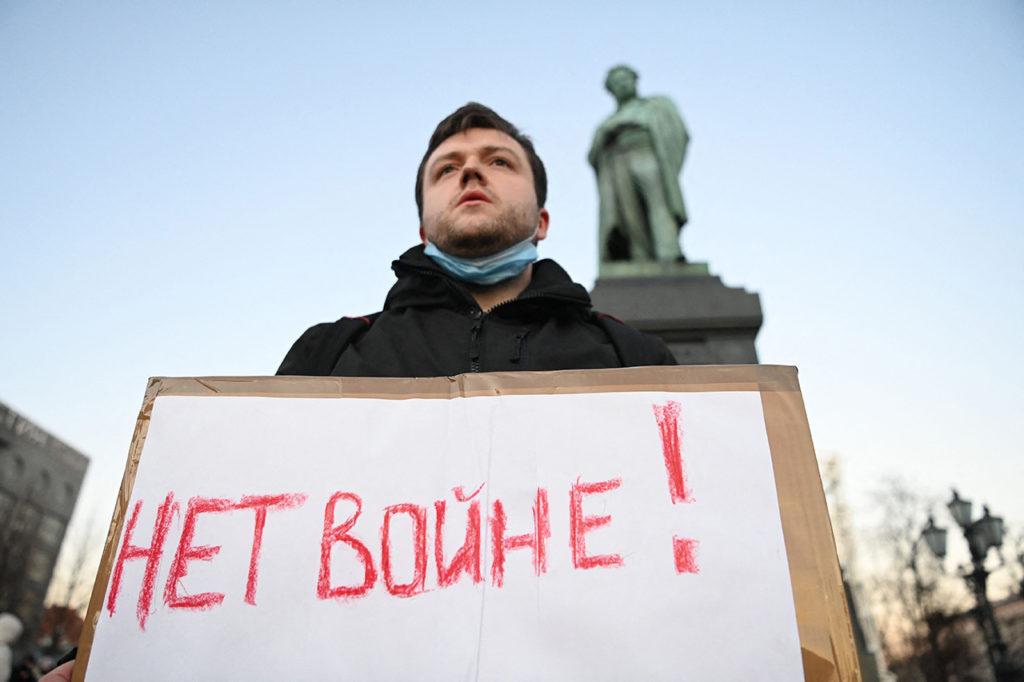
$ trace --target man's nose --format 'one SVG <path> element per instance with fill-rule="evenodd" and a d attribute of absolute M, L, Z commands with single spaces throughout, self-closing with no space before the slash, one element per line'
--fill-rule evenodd
<path fill-rule="evenodd" d="M 474 180 L 478 182 L 483 182 L 484 180 L 481 170 L 481 166 L 479 160 L 474 158 L 469 158 L 464 163 L 462 169 L 462 184 L 465 185 Z"/>

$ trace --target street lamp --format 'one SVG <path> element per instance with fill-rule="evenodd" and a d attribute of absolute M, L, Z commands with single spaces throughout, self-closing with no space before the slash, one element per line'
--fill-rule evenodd
<path fill-rule="evenodd" d="M 924 615 L 924 622 L 927 628 L 927 637 L 931 652 L 931 670 L 936 680 L 947 682 L 946 664 L 939 643 L 939 635 L 945 620 L 944 614 L 928 609 Z M 947 530 L 935 526 L 933 517 L 929 514 L 928 525 L 922 530 L 921 538 L 931 551 L 940 559 L 946 555 Z M 919 604 L 924 605 L 923 595 L 935 587 L 926 588 L 917 567 L 918 549 L 916 541 L 911 553 L 910 568 L 913 575 L 916 594 Z"/>
<path fill-rule="evenodd" d="M 987 579 L 989 574 L 983 563 L 990 549 L 1000 547 L 1003 541 L 1004 530 L 1002 518 L 991 515 L 986 505 L 982 517 L 972 522 L 972 503 L 960 497 L 954 488 L 952 500 L 947 505 L 953 518 L 960 527 L 969 546 L 974 570 L 962 575 L 975 594 L 976 606 L 973 610 L 986 643 L 990 660 L 998 682 L 1019 682 L 1024 679 L 1024 674 L 1011 663 L 1007 655 L 1007 646 L 1003 640 L 990 602 L 987 596 Z M 922 532 L 922 537 L 932 552 L 941 560 L 946 554 L 946 530 L 936 526 L 930 516 L 928 524 Z"/>
<path fill-rule="evenodd" d="M 947 506 L 954 519 L 961 528 L 966 529 L 970 526 L 971 520 L 972 502 L 961 499 L 955 489 L 952 489 L 953 497 Z"/>
<path fill-rule="evenodd" d="M 922 530 L 922 537 L 927 545 L 934 555 L 940 559 L 944 558 L 946 554 L 947 540 L 947 531 L 946 529 L 935 526 L 933 517 L 929 514 L 928 525 Z"/>

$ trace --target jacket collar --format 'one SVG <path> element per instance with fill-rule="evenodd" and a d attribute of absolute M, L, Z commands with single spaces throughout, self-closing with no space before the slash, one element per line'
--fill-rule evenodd
<path fill-rule="evenodd" d="M 424 254 L 424 245 L 418 245 L 409 249 L 391 264 L 398 280 L 388 294 L 385 304 L 385 311 L 413 307 L 476 307 L 476 303 L 465 284 L 440 269 L 432 259 Z M 587 309 L 591 304 L 590 297 L 584 287 L 572 281 L 568 274 L 553 260 L 543 259 L 534 263 L 530 285 L 512 302 L 502 304 L 501 308 L 524 308 L 533 303 L 555 304 L 572 308 Z"/>

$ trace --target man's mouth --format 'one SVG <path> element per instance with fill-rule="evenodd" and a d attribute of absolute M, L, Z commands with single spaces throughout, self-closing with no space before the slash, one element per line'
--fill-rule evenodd
<path fill-rule="evenodd" d="M 489 197 L 485 192 L 478 190 L 471 190 L 464 193 L 458 200 L 457 205 L 461 205 L 469 203 L 492 203 Z"/>

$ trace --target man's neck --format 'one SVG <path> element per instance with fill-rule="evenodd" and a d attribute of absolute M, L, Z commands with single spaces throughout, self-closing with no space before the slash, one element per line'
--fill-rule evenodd
<path fill-rule="evenodd" d="M 477 303 L 484 312 L 488 312 L 496 306 L 502 303 L 516 298 L 525 290 L 531 281 L 533 265 L 531 264 L 517 276 L 486 287 L 469 286 L 470 292 Z"/>
<path fill-rule="evenodd" d="M 638 98 L 635 95 L 633 96 L 622 99 L 617 100 L 617 110 L 621 110 L 629 103 Z"/>

